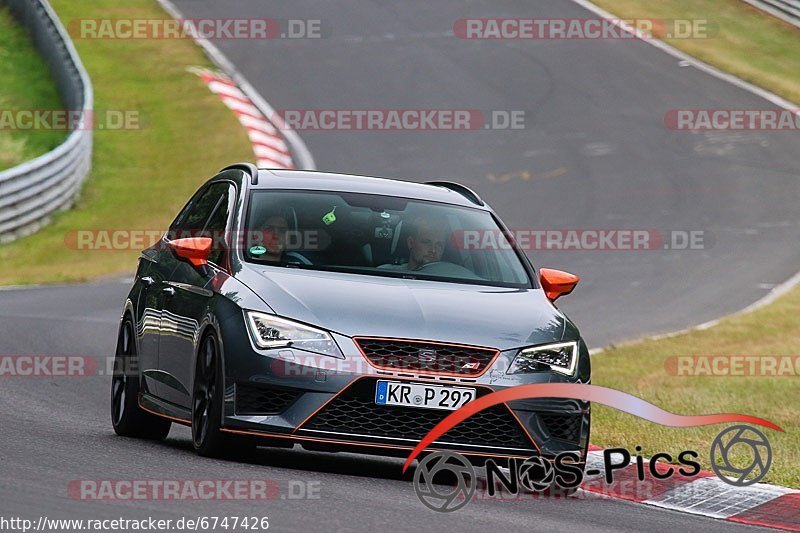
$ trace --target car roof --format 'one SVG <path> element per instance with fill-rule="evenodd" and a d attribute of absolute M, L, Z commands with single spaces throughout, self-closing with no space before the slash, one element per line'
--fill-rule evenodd
<path fill-rule="evenodd" d="M 250 187 L 255 190 L 263 189 L 311 190 L 364 193 L 426 200 L 480 209 L 489 210 L 488 206 L 476 204 L 461 193 L 444 186 L 419 183 L 394 179 L 318 171 L 278 169 L 259 169 L 259 178 L 256 185 Z"/>

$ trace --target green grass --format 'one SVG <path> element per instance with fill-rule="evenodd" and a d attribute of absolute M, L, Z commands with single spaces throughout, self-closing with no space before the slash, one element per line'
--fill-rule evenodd
<path fill-rule="evenodd" d="M 716 31 L 710 32 L 710 38 L 684 39 L 664 39 L 669 44 L 720 69 L 772 91 L 793 102 L 800 103 L 800 29 L 762 12 L 740 0 L 594 0 L 595 4 L 623 19 L 643 18 L 707 20 Z"/>
<path fill-rule="evenodd" d="M 7 7 L 0 6 L 0 80 L 0 110 L 5 116 L 0 127 L 0 171 L 12 167 L 41 155 L 53 149 L 67 137 L 64 131 L 15 129 L 9 126 L 17 122 L 15 111 L 54 110 L 62 109 L 62 104 L 49 70 L 43 59 L 38 53 L 24 27 L 18 24 Z"/>
<path fill-rule="evenodd" d="M 730 317 L 718 325 L 703 331 L 694 331 L 671 338 L 643 341 L 602 352 L 593 357 L 593 383 L 624 391 L 645 399 L 666 410 L 680 414 L 740 413 L 757 416 L 772 421 L 784 429 L 784 433 L 763 429 L 773 447 L 774 463 L 765 482 L 800 488 L 800 418 L 797 412 L 797 401 L 800 396 L 800 375 L 777 377 L 690 377 L 673 375 L 665 366 L 665 360 L 673 356 L 700 355 L 744 355 L 771 356 L 800 355 L 800 289 L 795 289 L 779 300 L 754 312 Z M 711 426 L 704 428 L 682 429 L 660 426 L 603 406 L 594 406 L 592 443 L 605 447 L 621 446 L 631 449 L 640 444 L 647 455 L 662 451 L 672 453 L 687 449 L 698 451 L 708 468 L 708 453 L 713 437 L 725 426 Z"/>
<path fill-rule="evenodd" d="M 139 130 L 95 131 L 93 168 L 74 209 L 55 216 L 54 222 L 38 233 L 0 248 L 0 284 L 18 284 L 85 280 L 104 275 L 134 271 L 139 251 L 83 251 L 71 249 L 64 243 L 71 230 L 118 229 L 164 229 L 191 194 L 201 183 L 226 164 L 254 158 L 246 133 L 233 114 L 187 67 L 211 65 L 191 39 L 169 40 L 106 40 L 76 39 L 75 44 L 93 82 L 96 110 L 129 110 L 139 114 L 141 126 Z M 53 5 L 65 26 L 72 20 L 83 18 L 168 18 L 153 0 L 129 0 L 123 3 L 116 0 L 53 0 Z"/>

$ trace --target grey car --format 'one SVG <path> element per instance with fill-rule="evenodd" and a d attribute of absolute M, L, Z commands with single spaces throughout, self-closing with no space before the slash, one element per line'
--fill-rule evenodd
<path fill-rule="evenodd" d="M 450 182 L 417 183 L 380 178 L 294 170 L 266 170 L 244 163 L 228 166 L 204 184 L 188 202 L 159 242 L 142 252 L 135 279 L 122 311 L 111 397 L 113 427 L 120 436 L 165 439 L 173 422 L 191 427 L 194 447 L 202 455 L 233 453 L 242 446 L 300 446 L 315 450 L 405 455 L 443 418 L 475 398 L 515 385 L 552 382 L 589 383 L 589 352 L 576 327 L 552 302 L 576 286 L 578 277 L 557 270 L 535 269 L 494 212 L 469 188 Z M 585 460 L 590 428 L 590 404 L 574 399 L 536 399 L 501 404 L 476 414 L 449 431 L 427 451 L 454 450 L 474 460 L 578 452 Z"/>

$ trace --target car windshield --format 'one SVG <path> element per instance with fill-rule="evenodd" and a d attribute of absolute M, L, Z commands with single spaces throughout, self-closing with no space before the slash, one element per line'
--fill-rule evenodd
<path fill-rule="evenodd" d="M 244 258 L 249 262 L 279 266 L 370 275 L 520 288 L 531 287 L 530 279 L 520 257 L 504 238 L 494 216 L 484 210 L 420 200 L 359 193 L 316 191 L 258 190 L 251 193 L 245 225 Z"/>

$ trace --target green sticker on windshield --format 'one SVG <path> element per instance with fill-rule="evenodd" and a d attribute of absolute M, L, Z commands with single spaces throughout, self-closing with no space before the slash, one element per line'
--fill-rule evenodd
<path fill-rule="evenodd" d="M 331 211 L 327 213 L 323 216 L 322 220 L 325 225 L 329 225 L 333 224 L 336 220 L 335 212 L 336 206 L 334 206 Z"/>
<path fill-rule="evenodd" d="M 251 247 L 249 251 L 253 255 L 262 255 L 266 253 L 267 249 L 263 246 L 258 245 L 260 246 L 255 246 Z"/>

